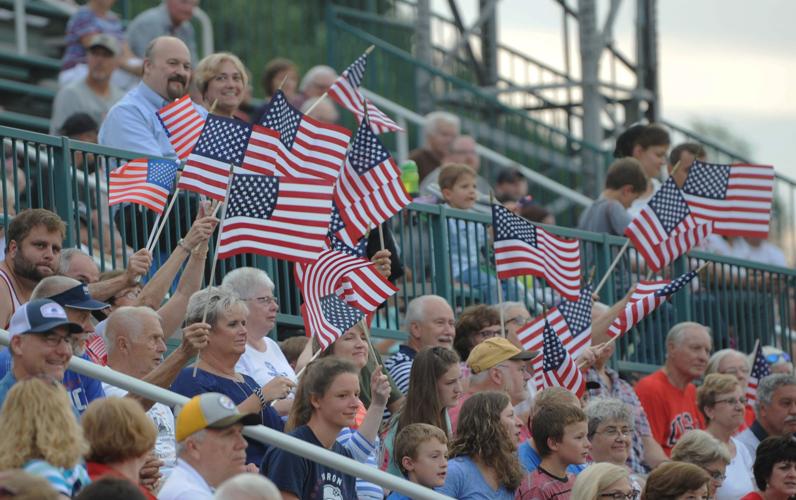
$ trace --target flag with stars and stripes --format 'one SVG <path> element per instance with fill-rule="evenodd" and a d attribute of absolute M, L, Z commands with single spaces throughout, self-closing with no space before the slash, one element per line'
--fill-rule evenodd
<path fill-rule="evenodd" d="M 278 149 L 275 145 L 279 138 L 279 133 L 274 130 L 256 124 L 252 126 L 252 131 L 245 150 L 241 168 L 237 171 L 249 173 L 255 173 L 272 176 L 277 175 L 285 175 L 278 172 L 275 167 L 278 161 Z"/>
<path fill-rule="evenodd" d="M 241 165 L 246 147 L 252 130 L 250 125 L 239 120 L 215 115 L 208 115 L 205 125 L 199 138 L 183 169 L 177 186 L 178 188 L 203 194 L 216 200 L 223 201 L 225 197 L 231 169 Z"/>
<path fill-rule="evenodd" d="M 140 158 L 130 161 L 109 173 L 108 205 L 113 205 L 125 202 L 129 202 L 142 205 L 160 214 L 163 212 L 168 196 L 173 190 L 176 174 L 179 165 L 176 161 Z"/>
<path fill-rule="evenodd" d="M 577 301 L 580 295 L 581 272 L 580 241 L 560 238 L 516 215 L 500 204 L 492 204 L 492 218 L 494 229 L 494 247 L 497 273 L 499 280 L 516 276 L 531 275 L 544 278 L 548 284 L 568 300 Z"/>
<path fill-rule="evenodd" d="M 348 245 L 353 246 L 366 234 L 372 229 L 378 226 L 397 213 L 411 202 L 399 177 L 386 184 L 382 185 L 362 198 L 358 199 L 351 205 L 340 207 L 340 216 L 345 224 L 344 228 L 334 233 Z"/>
<path fill-rule="evenodd" d="M 354 235 L 354 231 L 350 232 L 342 218 L 336 201 L 333 200 L 331 220 L 328 233 L 329 245 L 331 249 L 342 251 L 342 252 L 361 257 L 365 257 L 367 244 L 367 238 L 363 236 L 359 238 L 350 238 L 349 233 Z"/>
<path fill-rule="evenodd" d="M 279 135 L 264 133 L 257 137 L 273 152 L 275 175 L 285 176 L 317 178 L 336 180 L 345 156 L 351 132 L 340 126 L 321 122 L 303 114 L 289 103 L 282 91 L 278 90 L 271 99 L 263 115 L 260 125 L 277 133 Z"/>
<path fill-rule="evenodd" d="M 757 390 L 760 380 L 767 376 L 771 375 L 770 366 L 762 352 L 762 346 L 758 341 L 753 359 L 754 359 L 750 374 L 747 380 L 747 386 L 745 390 L 745 396 L 749 402 L 757 400 Z"/>
<path fill-rule="evenodd" d="M 189 95 L 185 95 L 181 98 L 168 104 L 156 112 L 179 159 L 184 160 L 189 156 L 203 128 L 205 121 L 196 109 Z"/>
<path fill-rule="evenodd" d="M 319 179 L 306 179 L 234 173 L 218 239 L 218 258 L 225 258 L 242 253 L 253 253 L 296 262 L 313 262 L 324 249 L 327 230 L 330 223 L 333 185 L 330 181 Z"/>
<path fill-rule="evenodd" d="M 366 113 L 369 117 L 370 126 L 376 134 L 393 131 L 403 131 L 394 121 L 380 110 L 368 99 L 363 96 L 360 90 L 361 83 L 364 76 L 367 60 L 367 52 L 357 58 L 338 78 L 328 90 L 328 95 L 336 102 L 353 113 L 357 117 L 357 121 L 361 123 Z"/>
<path fill-rule="evenodd" d="M 683 288 L 697 275 L 697 271 L 690 271 L 672 281 L 667 280 L 655 281 L 639 281 L 634 291 L 625 307 L 612 322 L 609 326 L 607 333 L 610 339 L 624 334 L 663 303 L 672 295 Z"/>
<path fill-rule="evenodd" d="M 670 177 L 642 209 L 625 230 L 625 234 L 653 272 L 657 272 L 678 257 L 686 253 L 709 235 L 714 227 L 711 223 L 701 223 L 694 217 L 681 191 Z"/>
<path fill-rule="evenodd" d="M 550 324 L 545 322 L 543 330 L 543 342 L 542 353 L 535 358 L 533 363 L 535 373 L 541 373 L 541 377 L 536 379 L 536 388 L 539 392 L 546 387 L 561 387 L 575 394 L 580 397 L 585 390 L 585 381 L 582 373 L 569 353 L 565 348 Z"/>
<path fill-rule="evenodd" d="M 762 238 L 768 238 L 773 198 L 774 178 L 774 168 L 768 165 L 734 164 L 712 164 L 694 160 L 682 189 L 684 198 L 696 220 L 700 222 L 712 222 L 714 233 L 726 236 L 742 236 Z"/>
<path fill-rule="evenodd" d="M 517 331 L 517 336 L 524 349 L 531 351 L 541 351 L 543 344 L 543 330 L 548 324 L 561 340 L 563 345 L 574 359 L 578 358 L 591 343 L 592 309 L 593 302 L 591 285 L 586 285 L 580 292 L 579 300 L 575 301 L 564 300 L 549 310 L 546 315 L 540 316 Z"/>
<path fill-rule="evenodd" d="M 349 328 L 364 317 L 366 313 L 374 311 L 378 306 L 398 290 L 374 270 L 375 266 L 367 260 L 349 255 L 333 250 L 327 250 L 320 254 L 317 260 L 310 264 L 296 267 L 302 267 L 300 285 L 303 298 L 302 313 L 306 331 L 317 338 L 323 350 L 337 339 Z M 348 296 L 340 296 L 338 291 L 346 279 L 352 284 L 353 293 L 362 294 L 361 301 Z M 368 283 L 362 283 L 362 277 L 367 277 Z"/>

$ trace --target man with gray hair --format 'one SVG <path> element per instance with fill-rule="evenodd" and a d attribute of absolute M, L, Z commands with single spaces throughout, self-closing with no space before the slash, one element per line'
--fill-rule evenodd
<path fill-rule="evenodd" d="M 329 66 L 323 65 L 315 65 L 306 72 L 299 85 L 299 92 L 302 94 L 304 101 L 314 97 L 321 97 L 328 90 L 338 77 L 336 71 Z"/>
<path fill-rule="evenodd" d="M 756 418 L 751 426 L 736 436 L 737 441 L 741 442 L 754 457 L 759 443 L 767 437 L 791 434 L 796 435 L 796 376 L 788 374 L 773 374 L 762 379 L 759 383 L 757 389 Z"/>
<path fill-rule="evenodd" d="M 185 43 L 191 53 L 193 61 L 196 62 L 198 56 L 195 31 L 191 23 L 194 14 L 194 10 L 198 5 L 198 0 L 162 0 L 160 5 L 147 9 L 136 16 L 127 27 L 126 33 L 130 50 L 137 56 L 143 58 L 149 43 L 154 39 L 160 36 L 169 35 L 177 37 Z"/>
<path fill-rule="evenodd" d="M 237 475 L 223 483 L 216 491 L 214 496 L 214 500 L 281 500 L 282 496 L 275 484 L 265 477 L 259 474 L 249 473 L 243 473 Z"/>
<path fill-rule="evenodd" d="M 425 115 L 424 136 L 425 142 L 423 146 L 410 152 L 409 158 L 417 163 L 419 176 L 421 181 L 437 167 L 441 165 L 444 159 L 451 149 L 452 142 L 459 136 L 461 127 L 460 120 L 456 115 L 443 111 L 435 111 Z"/>
<path fill-rule="evenodd" d="M 424 348 L 438 346 L 451 348 L 455 333 L 455 320 L 453 310 L 444 298 L 436 295 L 424 295 L 411 300 L 407 306 L 405 321 L 405 328 L 408 333 L 407 343 L 400 346 L 398 352 L 384 362 L 384 367 L 400 391 L 405 395 L 409 387 L 409 377 L 413 361 L 417 353 Z"/>
<path fill-rule="evenodd" d="M 690 430 L 703 427 L 696 401 L 696 388 L 692 382 L 704 375 L 712 348 L 712 338 L 708 328 L 696 322 L 682 322 L 673 326 L 668 333 L 666 339 L 666 359 L 664 367 L 639 381 L 635 388 L 638 397 L 647 415 L 653 438 L 660 444 L 667 456 L 680 438 Z"/>

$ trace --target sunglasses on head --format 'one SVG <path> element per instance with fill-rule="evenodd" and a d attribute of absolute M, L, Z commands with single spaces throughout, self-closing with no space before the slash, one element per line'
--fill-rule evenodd
<path fill-rule="evenodd" d="M 787 353 L 783 352 L 781 353 L 774 353 L 767 355 L 765 359 L 766 359 L 769 364 L 775 364 L 779 362 L 790 362 L 792 357 Z"/>

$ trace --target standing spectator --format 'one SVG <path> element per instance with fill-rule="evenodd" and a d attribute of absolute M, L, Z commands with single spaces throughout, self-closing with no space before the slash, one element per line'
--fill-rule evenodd
<path fill-rule="evenodd" d="M 178 444 L 178 456 L 177 465 L 158 493 L 159 500 L 212 500 L 214 489 L 228 479 L 247 470 L 246 453 L 246 442 L 242 435 L 242 426 L 247 425 L 256 425 L 262 422 L 257 414 L 241 413 L 229 398 L 219 393 L 210 392 L 194 397 L 176 412 L 176 437 Z"/>
<path fill-rule="evenodd" d="M 635 217 L 662 185 L 660 179 L 661 171 L 667 160 L 667 152 L 671 142 L 668 132 L 662 127 L 656 124 L 638 125 L 631 127 L 619 136 L 614 154 L 616 158 L 634 157 L 641 164 L 643 171 L 647 178 L 647 188 L 641 196 L 636 199 L 628 210 L 631 217 Z"/>
<path fill-rule="evenodd" d="M 418 352 L 427 347 L 439 346 L 451 348 L 455 334 L 455 321 L 453 311 L 444 298 L 436 295 L 424 295 L 411 300 L 407 306 L 404 324 L 408 334 L 408 342 L 400 346 L 398 352 L 384 362 L 384 366 L 402 394 L 407 394 L 409 389 L 410 373 L 414 359 Z"/>
<path fill-rule="evenodd" d="M 409 425 L 398 434 L 395 441 L 394 460 L 398 465 L 403 475 L 410 481 L 429 488 L 437 488 L 444 485 L 447 474 L 448 439 L 444 431 L 432 425 L 419 423 Z M 392 492 L 386 500 L 411 500 L 397 492 Z"/>
<path fill-rule="evenodd" d="M 473 395 L 462 407 L 460 430 L 450 447 L 450 458 L 444 486 L 437 488 L 439 492 L 458 499 L 477 499 L 482 498 L 511 500 L 523 477 L 523 471 L 517 458 L 516 452 L 519 441 L 521 425 L 515 414 L 508 396 L 504 393 L 489 391 Z"/>
<path fill-rule="evenodd" d="M 717 500 L 731 500 L 739 497 L 753 489 L 753 482 L 751 472 L 754 459 L 747 449 L 734 436 L 740 424 L 743 420 L 743 408 L 746 404 L 743 387 L 738 384 L 737 379 L 731 375 L 714 374 L 707 375 L 697 392 L 697 399 L 699 407 L 705 418 L 707 432 L 724 444 L 729 452 L 730 461 L 726 469 L 726 479 L 720 489 L 716 492 Z"/>
<path fill-rule="evenodd" d="M 443 111 L 436 111 L 425 115 L 424 134 L 425 142 L 423 146 L 410 152 L 409 159 L 415 161 L 418 167 L 419 177 L 421 181 L 433 170 L 442 164 L 443 159 L 450 149 L 453 142 L 460 133 L 460 119 L 454 114 Z"/>
<path fill-rule="evenodd" d="M 591 465 L 578 476 L 573 486 L 571 500 L 637 500 L 640 492 L 632 486 L 628 470 L 623 466 L 618 466 L 611 463 L 604 462 Z"/>
<path fill-rule="evenodd" d="M 646 190 L 647 180 L 639 162 L 632 158 L 624 158 L 615 161 L 609 168 L 605 180 L 605 188 L 598 199 L 582 213 L 578 223 L 578 229 L 621 236 L 631 221 L 628 209 L 634 201 Z"/>
<path fill-rule="evenodd" d="M 648 478 L 640 500 L 707 500 L 709 496 L 709 489 L 710 477 L 704 470 L 693 464 L 682 462 L 669 462 L 663 464 L 652 471 Z"/>
<path fill-rule="evenodd" d="M 127 28 L 130 49 L 132 53 L 141 58 L 146 57 L 146 50 L 151 41 L 160 36 L 174 36 L 183 41 L 188 48 L 195 62 L 198 55 L 195 31 L 191 23 L 198 0 L 162 0 L 161 5 L 146 10 L 137 15 L 130 23 Z"/>
<path fill-rule="evenodd" d="M 648 416 L 652 435 L 668 456 L 676 443 L 689 430 L 703 428 L 696 402 L 696 388 L 692 382 L 704 375 L 712 346 L 712 341 L 709 331 L 705 326 L 692 322 L 682 322 L 673 326 L 668 333 L 666 339 L 666 361 L 663 368 L 639 381 L 635 389 L 641 403 Z"/>
<path fill-rule="evenodd" d="M 715 497 L 716 492 L 721 488 L 726 477 L 726 468 L 731 458 L 726 446 L 706 431 L 695 429 L 685 434 L 678 442 L 672 450 L 672 461 L 687 462 L 698 466 L 710 475 L 710 494 Z M 726 498 L 739 498 L 734 495 Z"/>
<path fill-rule="evenodd" d="M 746 355 L 739 351 L 727 348 L 728 349 L 722 349 L 714 353 L 709 360 L 705 374 L 706 376 L 712 374 L 726 374 L 734 376 L 738 383 L 739 387 L 745 390 L 748 384 L 748 377 L 750 373 L 750 367 Z M 739 428 L 740 431 L 751 425 L 755 418 L 754 407 L 747 401 L 744 414 L 744 421 Z"/>
<path fill-rule="evenodd" d="M 790 499 L 796 497 L 796 441 L 790 436 L 778 436 L 765 439 L 758 448 L 753 470 L 756 484 L 761 492 L 751 492 L 740 500 L 769 500 Z"/>
<path fill-rule="evenodd" d="M 202 97 L 205 108 L 212 110 L 214 114 L 232 118 L 236 116 L 243 101 L 248 83 L 248 71 L 238 57 L 228 52 L 218 52 L 207 56 L 200 61 L 194 72 L 194 81 L 197 89 Z"/>
<path fill-rule="evenodd" d="M 54 135 L 62 129 L 66 119 L 76 113 L 81 112 L 88 114 L 97 124 L 101 124 L 110 108 L 125 95 L 123 90 L 111 83 L 111 77 L 117 66 L 117 61 L 116 57 L 120 55 L 121 48 L 117 39 L 111 35 L 100 33 L 92 36 L 88 42 L 86 60 L 87 71 L 84 78 L 79 78 L 60 88 L 53 103 L 53 112 L 50 122 L 50 134 Z"/>
<path fill-rule="evenodd" d="M 743 444 L 751 454 L 755 453 L 758 445 L 761 441 L 770 436 L 791 435 L 796 434 L 796 376 L 785 374 L 773 374 L 760 380 L 757 388 L 756 419 L 752 425 L 737 436 L 737 440 Z"/>
<path fill-rule="evenodd" d="M 296 390 L 296 400 L 291 410 L 286 427 L 291 436 L 352 459 L 352 453 L 338 442 L 337 438 L 343 428 L 353 425 L 358 407 L 359 377 L 358 370 L 351 362 L 333 357 L 318 360 L 308 364 Z M 319 500 L 328 498 L 341 499 L 356 498 L 355 478 L 347 474 L 276 447 L 271 447 L 263 460 L 261 472 L 274 482 L 282 494 L 283 500 Z"/>
<path fill-rule="evenodd" d="M 31 378 L 19 382 L 9 392 L 0 412 L 0 431 L 4 435 L 0 442 L 0 470 L 21 469 L 35 476 L 44 477 L 57 492 L 69 499 L 90 481 L 82 462 L 83 455 L 88 450 L 80 427 L 75 418 L 66 392 L 60 384 L 43 378 Z"/>

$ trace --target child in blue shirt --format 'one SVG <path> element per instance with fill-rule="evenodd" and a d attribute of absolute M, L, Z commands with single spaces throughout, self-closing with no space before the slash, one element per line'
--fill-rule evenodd
<path fill-rule="evenodd" d="M 394 460 L 406 478 L 412 482 L 433 489 L 444 485 L 447 469 L 448 440 L 444 431 L 432 425 L 421 423 L 415 423 L 407 426 L 400 431 L 396 437 L 394 449 Z M 411 498 L 397 492 L 392 492 L 386 500 L 411 500 Z"/>

